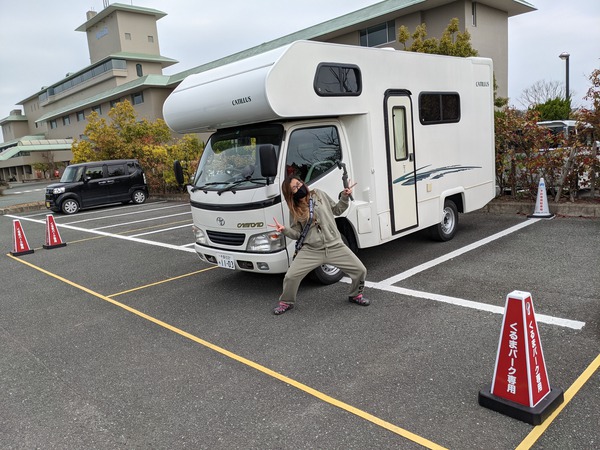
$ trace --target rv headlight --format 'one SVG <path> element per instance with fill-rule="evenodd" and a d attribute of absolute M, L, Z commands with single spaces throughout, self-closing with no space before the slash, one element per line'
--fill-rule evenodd
<path fill-rule="evenodd" d="M 61 194 L 65 192 L 65 187 L 57 187 L 59 188 L 54 188 L 52 191 L 53 194 Z"/>
<path fill-rule="evenodd" d="M 246 250 L 249 252 L 262 253 L 268 253 L 284 249 L 285 247 L 285 237 L 281 233 L 274 231 L 270 231 L 268 232 L 254 235 L 249 238 Z"/>
<path fill-rule="evenodd" d="M 207 245 L 208 244 L 208 240 L 205 233 L 199 228 L 193 225 L 192 230 L 194 234 L 196 242 L 199 244 Z"/>

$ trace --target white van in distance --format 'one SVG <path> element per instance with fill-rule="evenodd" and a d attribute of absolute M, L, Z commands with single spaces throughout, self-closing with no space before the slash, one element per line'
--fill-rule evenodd
<path fill-rule="evenodd" d="M 195 249 L 203 260 L 229 269 L 271 273 L 285 273 L 293 256 L 294 244 L 268 226 L 276 218 L 287 225 L 289 213 L 279 188 L 286 175 L 297 174 L 308 185 L 325 191 L 334 199 L 343 188 L 342 175 L 356 183 L 352 204 L 336 224 L 352 250 L 380 245 L 419 230 L 430 229 L 437 240 L 450 240 L 457 230 L 458 215 L 482 208 L 495 196 L 492 60 L 484 58 L 461 58 L 307 41 L 298 41 L 280 48 L 187 77 L 166 100 L 163 111 L 168 126 L 181 133 L 214 131 L 201 158 L 196 175 L 188 187 L 196 238 Z M 336 267 L 324 266 L 314 272 L 323 283 L 333 283 L 343 276 Z"/>

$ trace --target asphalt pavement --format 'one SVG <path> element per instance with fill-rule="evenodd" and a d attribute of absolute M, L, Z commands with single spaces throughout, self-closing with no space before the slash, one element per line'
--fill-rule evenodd
<path fill-rule="evenodd" d="M 0 217 L 0 244 L 7 254 L 0 259 L 3 293 L 0 302 L 0 448 L 37 448 L 368 449 L 454 448 L 459 449 L 592 449 L 600 443 L 600 325 L 599 218 L 556 217 L 552 220 L 527 219 L 525 215 L 478 212 L 461 216 L 457 237 L 446 243 L 431 242 L 422 232 L 358 253 L 368 270 L 367 293 L 373 304 L 366 308 L 346 302 L 347 282 L 324 287 L 306 279 L 301 285 L 297 308 L 279 317 L 270 314 L 281 288 L 282 276 L 268 276 L 217 269 L 200 261 L 193 252 L 189 203 L 153 201 L 146 204 L 99 208 L 70 216 L 54 215 L 66 247 L 43 249 L 46 210 L 10 211 Z M 492 381 L 506 296 L 515 289 L 532 293 L 551 387 L 565 390 L 565 402 L 553 417 L 536 427 L 480 406 L 476 397 Z M 19 218 L 34 253 L 17 257 L 11 255 L 14 218 Z"/>

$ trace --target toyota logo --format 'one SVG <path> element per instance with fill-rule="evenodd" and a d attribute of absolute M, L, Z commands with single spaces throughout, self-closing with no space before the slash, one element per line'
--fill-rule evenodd
<path fill-rule="evenodd" d="M 223 226 L 225 225 L 225 221 L 222 217 L 218 217 L 217 216 L 216 221 L 218 224 L 218 225 Z"/>

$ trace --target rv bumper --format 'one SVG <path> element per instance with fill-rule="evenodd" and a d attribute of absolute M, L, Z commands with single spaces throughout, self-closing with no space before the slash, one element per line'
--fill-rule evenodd
<path fill-rule="evenodd" d="M 269 273 L 274 274 L 286 272 L 289 266 L 288 254 L 286 250 L 282 250 L 274 253 L 253 253 L 225 251 L 203 246 L 196 243 L 195 249 L 200 259 L 211 264 L 214 264 L 226 269 L 262 273 Z"/>

